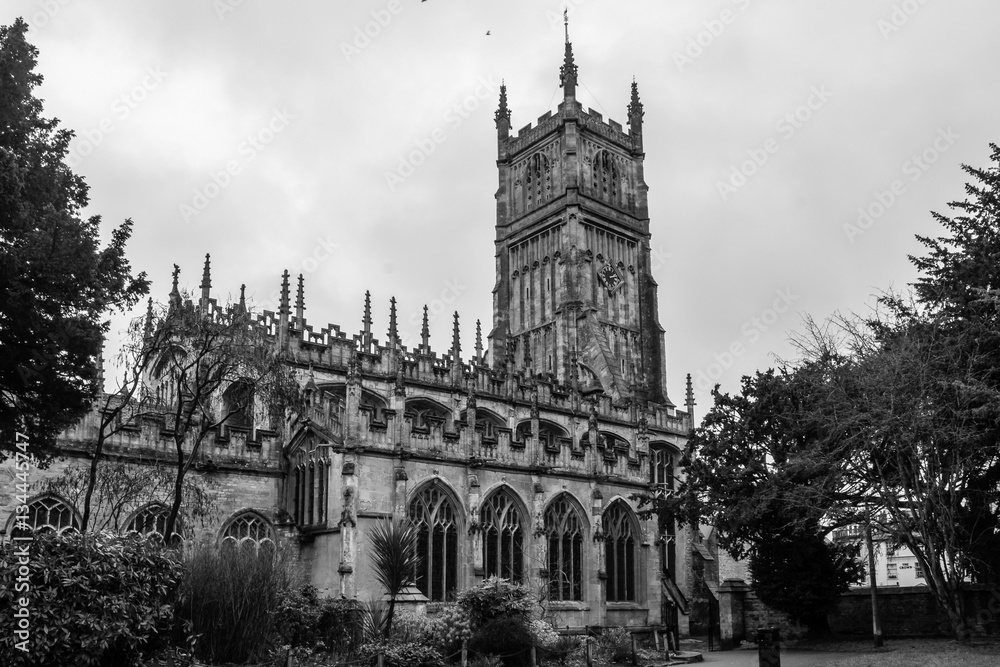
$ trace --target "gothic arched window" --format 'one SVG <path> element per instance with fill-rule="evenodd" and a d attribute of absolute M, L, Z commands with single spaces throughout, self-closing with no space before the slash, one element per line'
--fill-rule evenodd
<path fill-rule="evenodd" d="M 528 209 L 540 204 L 548 198 L 551 186 L 549 164 L 546 156 L 541 153 L 537 153 L 527 159 L 525 179 L 526 183 L 526 203 Z"/>
<path fill-rule="evenodd" d="M 613 156 L 608 151 L 600 150 L 594 156 L 592 166 L 592 187 L 595 194 L 600 197 L 613 203 L 618 203 L 620 193 L 619 174 L 618 167 Z"/>
<path fill-rule="evenodd" d="M 223 395 L 223 414 L 227 415 L 225 422 L 227 428 L 238 428 L 247 432 L 252 437 L 253 429 L 254 396 L 253 385 L 248 381 L 235 381 L 227 388 Z"/>
<path fill-rule="evenodd" d="M 418 554 L 420 561 L 415 578 L 417 588 L 431 601 L 444 601 L 452 599 L 457 589 L 458 569 L 458 529 L 455 505 L 441 488 L 435 485 L 428 485 L 410 503 L 409 518 L 418 531 Z"/>
<path fill-rule="evenodd" d="M 144 535 L 155 534 L 164 537 L 166 530 L 166 522 L 170 509 L 160 503 L 154 503 L 140 509 L 132 518 L 127 527 L 127 531 L 134 531 Z M 179 518 L 177 519 L 173 533 L 175 539 L 179 538 Z"/>
<path fill-rule="evenodd" d="M 25 536 L 35 532 L 50 530 L 61 533 L 71 530 L 79 530 L 80 526 L 76 513 L 69 505 L 57 497 L 53 496 L 44 496 L 34 500 L 28 504 L 28 510 L 26 514 L 15 515 L 11 536 Z"/>
<path fill-rule="evenodd" d="M 568 497 L 562 495 L 550 504 L 544 515 L 544 527 L 548 542 L 548 557 L 549 587 L 550 599 L 563 601 L 582 600 L 583 540 L 583 522 L 580 515 Z"/>
<path fill-rule="evenodd" d="M 674 482 L 673 465 L 674 459 L 672 451 L 666 446 L 653 444 L 650 449 L 650 483 L 656 485 L 661 489 L 674 490 Z"/>
<path fill-rule="evenodd" d="M 247 511 L 237 516 L 229 522 L 223 533 L 222 545 L 223 549 L 237 549 L 241 551 L 245 549 L 250 549 L 273 552 L 275 547 L 273 531 L 269 522 L 254 512 Z"/>
<path fill-rule="evenodd" d="M 617 501 L 606 510 L 603 517 L 605 537 L 605 546 L 607 582 L 607 602 L 616 602 L 635 601 L 636 557 L 636 529 L 629 509 L 622 501 Z"/>
<path fill-rule="evenodd" d="M 486 577 L 498 576 L 520 584 L 524 577 L 523 559 L 524 547 L 524 522 L 515 500 L 507 490 L 501 490 L 483 503 L 480 514 L 483 537 L 483 559 Z"/>

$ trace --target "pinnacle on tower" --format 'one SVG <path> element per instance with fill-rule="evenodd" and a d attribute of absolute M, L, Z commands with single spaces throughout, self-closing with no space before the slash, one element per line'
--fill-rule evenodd
<path fill-rule="evenodd" d="M 495 121 L 498 132 L 498 138 L 504 139 L 509 138 L 511 112 L 507 105 L 506 86 L 502 79 L 500 90 L 499 105 L 495 115 Z"/>
<path fill-rule="evenodd" d="M 144 340 L 148 341 L 152 337 L 153 329 L 153 304 L 152 297 L 149 297 L 147 304 L 147 309 L 144 326 Z"/>
<path fill-rule="evenodd" d="M 238 307 L 239 312 L 244 313 L 247 311 L 246 306 L 245 293 L 246 285 L 241 283 L 240 290 L 240 296 L 239 300 Z"/>
<path fill-rule="evenodd" d="M 476 320 L 476 333 L 475 356 L 475 365 L 481 366 L 483 362 L 482 355 L 483 347 L 482 340 L 481 323 L 479 319 Z"/>
<path fill-rule="evenodd" d="M 178 286 L 180 269 L 179 265 L 175 263 L 173 266 L 172 279 L 172 288 L 169 294 L 169 303 L 171 308 L 178 307 L 181 303 L 181 299 Z"/>
<path fill-rule="evenodd" d="M 283 271 L 280 295 L 279 310 L 279 315 L 287 316 L 290 312 L 289 299 L 289 273 L 287 269 Z"/>
<path fill-rule="evenodd" d="M 371 353 L 371 342 L 372 338 L 371 329 L 372 320 L 371 315 L 371 298 L 370 291 L 366 289 L 365 297 L 364 312 L 362 322 L 363 326 L 362 335 L 363 350 L 367 353 Z"/>
<path fill-rule="evenodd" d="M 305 308 L 304 303 L 304 276 L 300 273 L 298 276 L 297 292 L 295 308 L 296 308 L 296 321 L 299 328 L 304 328 L 304 312 Z"/>
<path fill-rule="evenodd" d="M 564 62 L 560 69 L 560 84 L 564 90 L 564 96 L 566 100 L 575 100 L 575 90 L 577 82 L 578 69 L 574 61 L 572 45 L 569 39 L 568 28 L 568 8 L 564 12 L 565 34 L 565 45 Z"/>
<path fill-rule="evenodd" d="M 428 306 L 425 304 L 423 308 L 423 317 L 421 335 L 421 342 L 420 349 L 423 354 L 430 354 L 429 341 L 429 329 L 428 310 Z"/>
<path fill-rule="evenodd" d="M 460 336 L 459 319 L 459 315 L 457 311 L 454 312 L 453 337 L 451 353 L 454 360 L 458 360 L 461 350 Z"/>
<path fill-rule="evenodd" d="M 202 281 L 200 286 L 201 290 L 201 298 L 198 306 L 204 310 L 208 308 L 210 295 L 211 281 L 210 254 L 206 253 Z"/>
<path fill-rule="evenodd" d="M 630 128 L 630 134 L 634 136 L 641 136 L 642 120 L 644 115 L 643 106 L 639 98 L 637 83 L 634 78 L 631 85 L 631 99 L 627 109 Z"/>
<path fill-rule="evenodd" d="M 395 297 L 390 297 L 390 310 L 388 336 L 388 342 L 391 347 L 396 347 L 398 343 L 397 312 Z"/>

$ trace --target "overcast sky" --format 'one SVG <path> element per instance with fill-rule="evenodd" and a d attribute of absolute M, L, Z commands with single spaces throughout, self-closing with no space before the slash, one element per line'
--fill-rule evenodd
<path fill-rule="evenodd" d="M 424 303 L 431 307 L 431 346 L 444 353 L 450 345 L 451 311 L 460 311 L 465 354 L 471 354 L 476 318 L 490 330 L 494 265 L 496 138 L 493 118 L 500 80 L 506 81 L 514 129 L 557 107 L 565 3 L 553 1 L 359 0 L 292 2 L 241 0 L 3 0 L 2 24 L 24 15 L 39 55 L 45 113 L 77 132 L 71 162 L 92 188 L 89 213 L 103 215 L 105 232 L 128 217 L 136 224 L 127 252 L 134 268 L 150 274 L 154 299 L 166 299 L 173 262 L 182 266 L 181 285 L 197 291 L 205 252 L 212 255 L 214 296 L 236 297 L 242 282 L 257 305 L 272 309 L 282 270 L 306 273 L 306 316 L 315 329 L 331 321 L 349 333 L 359 330 L 365 289 L 372 292 L 376 336 L 384 341 L 390 296 L 397 297 L 405 344 L 414 344 Z M 667 333 L 669 394 L 682 404 L 685 373 L 695 376 L 700 416 L 707 410 L 711 382 L 735 391 L 740 377 L 793 354 L 787 339 L 806 313 L 821 319 L 836 311 L 863 311 L 874 293 L 915 279 L 907 254 L 922 253 L 914 234 L 939 235 L 929 212 L 964 196 L 961 163 L 986 166 L 989 141 L 1000 142 L 1000 3 L 993 0 L 586 0 L 568 3 L 582 103 L 625 125 L 630 81 L 636 77 L 645 109 L 645 167 L 661 322 Z"/>

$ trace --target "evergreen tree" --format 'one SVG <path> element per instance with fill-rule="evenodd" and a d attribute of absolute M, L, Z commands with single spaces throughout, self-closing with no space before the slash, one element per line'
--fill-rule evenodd
<path fill-rule="evenodd" d="M 85 414 L 98 391 L 98 361 L 108 324 L 104 319 L 110 309 L 128 310 L 149 288 L 144 273 L 134 277 L 125 255 L 125 245 L 132 232 L 132 222 L 126 221 L 112 231 L 108 246 L 100 248 L 100 217 L 80 217 L 88 201 L 88 189 L 83 179 L 73 173 L 64 162 L 73 133 L 58 127 L 58 120 L 42 118 L 42 102 L 33 95 L 43 78 L 34 72 L 38 51 L 24 39 L 29 26 L 19 18 L 10 26 L 0 26 L 0 350 L 0 456 L 15 449 L 15 439 L 27 440 L 29 451 L 45 460 L 51 455 L 56 435 Z"/>

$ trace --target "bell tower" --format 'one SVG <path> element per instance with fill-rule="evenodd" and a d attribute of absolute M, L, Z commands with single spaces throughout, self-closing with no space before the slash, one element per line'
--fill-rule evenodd
<path fill-rule="evenodd" d="M 548 375 L 565 384 L 579 379 L 583 391 L 602 391 L 618 401 L 630 396 L 672 406 L 665 389 L 665 345 L 657 313 L 657 286 L 650 273 L 650 239 L 646 185 L 643 178 L 642 105 L 634 79 L 627 111 L 627 128 L 591 109 L 585 110 L 576 99 L 578 72 L 567 27 L 564 58 L 559 74 L 564 97 L 555 112 L 548 112 L 513 135 L 505 83 L 501 85 L 499 106 L 495 114 L 498 143 L 498 175 L 496 237 L 496 281 L 494 291 L 493 328 L 489 336 L 492 364 L 540 376 Z"/>

